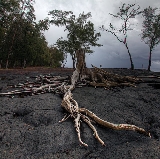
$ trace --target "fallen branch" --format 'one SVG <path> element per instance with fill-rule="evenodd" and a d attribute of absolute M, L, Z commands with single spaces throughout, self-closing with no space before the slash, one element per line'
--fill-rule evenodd
<path fill-rule="evenodd" d="M 86 114 L 88 116 L 100 125 L 101 125 L 105 127 L 117 130 L 131 130 L 136 131 L 143 134 L 148 136 L 151 137 L 150 133 L 145 131 L 145 130 L 134 125 L 126 124 L 115 124 L 105 121 L 101 119 L 93 113 L 87 109 L 83 108 L 79 108 L 79 112 L 82 113 Z"/>
<path fill-rule="evenodd" d="M 58 86 L 62 85 L 62 83 L 67 82 L 65 83 L 69 82 L 68 80 L 68 76 L 60 77 L 62 76 L 40 76 L 36 77 L 36 82 L 28 82 L 28 81 L 24 83 L 25 84 L 20 83 L 16 85 L 11 84 L 7 86 L 9 87 L 7 88 L 18 88 L 17 90 L 9 91 L 5 93 L 0 93 L 0 96 L 9 96 L 20 95 L 20 96 L 22 95 L 26 96 L 27 95 L 31 95 L 42 94 L 47 92 L 48 93 L 52 92 L 53 93 L 57 93 L 56 91 L 58 90 Z M 50 80 L 51 79 L 53 80 Z"/>
<path fill-rule="evenodd" d="M 138 76 L 138 78 L 155 78 L 160 79 L 160 76 L 154 76 L 150 75 L 152 76 Z"/>
<path fill-rule="evenodd" d="M 96 129 L 91 122 L 91 119 L 98 123 L 99 124 L 108 128 L 111 128 L 117 130 L 131 130 L 136 131 L 143 134 L 148 136 L 151 137 L 150 133 L 145 131 L 145 130 L 134 125 L 124 124 L 115 124 L 105 121 L 101 119 L 93 113 L 87 109 L 78 107 L 78 103 L 73 99 L 73 96 L 71 92 L 75 87 L 76 83 L 78 80 L 80 76 L 80 72 L 81 73 L 83 74 L 82 70 L 85 71 L 85 67 L 84 69 L 85 64 L 80 60 L 85 58 L 83 58 L 84 56 L 83 51 L 79 51 L 78 54 L 79 59 L 77 59 L 78 63 L 76 70 L 74 71 L 72 76 L 71 79 L 71 85 L 65 86 L 67 85 L 61 85 L 63 86 L 59 87 L 62 93 L 63 91 L 64 95 L 61 105 L 70 115 L 70 117 L 74 118 L 75 126 L 79 141 L 82 145 L 87 146 L 89 146 L 81 140 L 80 129 L 80 123 L 81 119 L 88 124 L 89 127 L 93 130 L 95 138 L 103 145 L 105 145 L 103 141 L 104 140 L 101 140 L 96 130 Z M 95 67 L 94 68 L 98 74 L 100 70 L 103 74 L 100 75 L 100 77 L 104 87 L 117 86 L 119 85 L 135 86 L 130 83 L 132 82 L 136 82 L 140 80 L 135 78 L 129 77 L 123 77 L 118 75 L 114 75 L 106 72 Z M 97 84 L 95 80 L 95 76 L 93 74 L 89 74 L 92 76 L 93 83 L 97 86 Z M 107 83 L 105 79 L 104 79 L 107 74 L 107 78 L 111 80 Z M 65 117 L 61 120 L 64 121 L 65 121 L 66 117 Z M 118 83 L 116 82 L 117 80 L 122 83 Z M 110 79 L 114 78 L 113 79 L 113 80 Z"/>
<path fill-rule="evenodd" d="M 76 69 L 73 73 L 71 78 L 69 82 L 68 79 L 68 75 L 67 77 L 55 76 L 53 77 L 49 75 L 47 76 L 42 76 L 36 77 L 36 82 L 26 82 L 25 84 L 11 85 L 11 87 L 17 88 L 17 87 L 22 89 L 18 90 L 10 91 L 6 93 L 0 93 L 0 96 L 8 96 L 28 94 L 39 94 L 48 92 L 57 93 L 61 95 L 63 95 L 61 106 L 66 110 L 68 114 L 64 116 L 64 118 L 59 122 L 62 122 L 66 120 L 70 117 L 74 119 L 74 123 L 78 138 L 79 142 L 85 146 L 89 146 L 84 142 L 82 141 L 80 131 L 80 125 L 82 121 L 88 124 L 88 126 L 92 129 L 94 137 L 103 145 L 105 146 L 104 141 L 100 138 L 96 129 L 92 123 L 92 121 L 93 121 L 105 127 L 117 130 L 130 130 L 138 132 L 148 136 L 151 137 L 150 133 L 145 131 L 143 128 L 138 127 L 134 125 L 126 124 L 116 124 L 105 121 L 100 118 L 94 114 L 94 113 L 87 109 L 83 108 L 79 108 L 78 103 L 74 99 L 72 93 L 78 83 L 80 87 L 89 84 L 95 87 L 104 87 L 108 89 L 112 87 L 127 86 L 131 86 L 135 87 L 137 82 L 143 81 L 141 79 L 127 76 L 123 76 L 107 72 L 102 69 L 93 66 L 93 69 L 90 69 L 86 68 L 85 61 L 85 56 L 84 51 L 81 49 L 77 51 L 77 62 Z M 68 84 L 71 83 L 70 85 Z"/>

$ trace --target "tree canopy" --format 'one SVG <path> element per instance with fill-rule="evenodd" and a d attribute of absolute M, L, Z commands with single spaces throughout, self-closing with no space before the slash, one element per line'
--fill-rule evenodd
<path fill-rule="evenodd" d="M 151 62 L 151 57 L 153 49 L 160 43 L 160 13 L 156 14 L 156 12 L 158 8 L 153 8 L 149 6 L 148 8 L 144 9 L 143 14 L 144 20 L 142 26 L 143 24 L 143 27 L 141 37 L 144 42 L 149 46 L 150 50 L 149 57 L 149 62 L 148 69 L 150 72 Z"/>
<path fill-rule="evenodd" d="M 0 68 L 22 67 L 31 66 L 53 66 L 55 67 L 60 66 L 61 62 L 66 58 L 69 52 L 71 56 L 73 61 L 73 67 L 75 67 L 76 59 L 76 50 L 83 49 L 87 53 L 92 53 L 93 51 L 91 47 L 94 46 L 103 46 L 97 42 L 101 36 L 100 32 L 96 32 L 94 24 L 90 20 L 92 16 L 90 11 L 85 14 L 84 12 L 80 14 L 76 17 L 72 11 L 53 10 L 48 13 L 50 17 L 36 22 L 36 17 L 34 13 L 34 6 L 35 0 L 1 0 L 0 3 Z M 141 38 L 150 48 L 150 52 L 148 70 L 150 70 L 151 62 L 151 55 L 154 48 L 159 44 L 160 40 L 160 25 L 159 23 L 160 15 L 158 12 L 157 8 L 147 7 L 144 11 L 140 11 L 140 6 L 136 7 L 136 4 L 124 4 L 119 8 L 119 12 L 116 14 L 109 14 L 116 18 L 122 20 L 122 24 L 120 28 L 116 28 L 111 22 L 109 26 L 109 29 L 107 29 L 103 26 L 100 28 L 112 34 L 116 37 L 119 42 L 123 43 L 127 50 L 129 57 L 131 65 L 131 69 L 134 69 L 133 59 L 128 46 L 128 31 L 132 30 L 130 19 L 133 18 L 142 13 L 144 18 L 143 25 L 142 34 Z M 66 40 L 61 37 L 57 40 L 56 44 L 50 45 L 49 47 L 43 32 L 49 29 L 50 25 L 55 25 L 59 27 L 64 25 L 67 36 Z M 57 62 L 54 60 L 58 60 Z"/>
<path fill-rule="evenodd" d="M 90 47 L 91 46 L 103 46 L 99 44 L 96 42 L 100 39 L 98 38 L 102 35 L 98 32 L 99 33 L 95 33 L 94 24 L 89 20 L 87 20 L 91 17 L 91 13 L 84 14 L 84 12 L 80 14 L 79 15 L 76 19 L 76 16 L 72 13 L 74 12 L 68 11 L 54 10 L 49 12 L 49 15 L 51 15 L 52 20 L 50 20 L 50 24 L 54 24 L 57 26 L 66 26 L 65 31 L 67 31 L 67 40 L 63 40 L 63 38 L 62 37 L 57 40 L 56 45 L 62 52 L 69 53 L 71 54 L 73 62 L 73 68 L 75 64 L 75 52 L 79 49 L 83 48 L 84 49 L 86 53 L 91 53 L 93 52 Z"/>
<path fill-rule="evenodd" d="M 48 25 L 44 19 L 44 21 L 42 20 L 37 23 L 36 21 L 35 23 L 36 18 L 34 13 L 34 9 L 33 4 L 34 4 L 34 0 L 12 0 L 4 1 L 6 0 L 1 0 L 0 5 L 0 35 L 1 33 L 0 40 L 0 67 L 7 68 L 17 67 L 36 66 L 50 66 L 50 60 L 52 60 L 52 57 L 49 57 L 50 53 L 50 47 L 49 47 L 44 35 L 42 31 L 46 30 L 48 29 Z M 60 65 L 59 61 L 55 63 L 58 65 L 53 64 L 55 67 L 60 66 Z M 58 60 L 63 61 L 63 57 L 61 56 L 60 55 L 61 59 L 59 58 Z"/>

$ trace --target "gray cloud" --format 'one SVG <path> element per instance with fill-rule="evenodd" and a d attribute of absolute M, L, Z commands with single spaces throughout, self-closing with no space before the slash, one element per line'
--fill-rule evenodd
<path fill-rule="evenodd" d="M 96 31 L 99 32 L 99 26 L 104 25 L 107 29 L 110 22 L 117 26 L 121 26 L 121 21 L 116 19 L 109 15 L 109 13 L 117 14 L 119 8 L 123 3 L 130 4 L 135 3 L 143 9 L 149 6 L 154 7 L 160 6 L 160 0 L 120 0 L 122 1 L 116 0 L 112 1 L 112 0 L 59 0 L 36 0 L 35 8 L 35 12 L 38 20 L 43 19 L 47 16 L 48 12 L 55 9 L 59 10 L 71 10 L 77 16 L 84 11 L 85 13 L 90 12 L 92 13 L 91 21 L 94 23 Z M 93 48 L 94 53 L 90 55 L 86 55 L 87 66 L 90 67 L 90 64 L 93 64 L 97 66 L 102 65 L 102 67 L 125 67 L 129 68 L 130 66 L 129 57 L 126 49 L 124 45 L 117 40 L 113 35 L 107 32 L 102 32 L 101 30 L 102 35 L 99 41 L 99 43 L 103 45 L 102 47 L 97 47 Z M 142 22 L 143 21 L 142 16 L 138 16 L 130 22 L 134 24 L 133 30 L 128 33 L 128 43 L 133 59 L 136 68 L 142 68 L 142 64 L 146 69 L 148 65 L 149 47 L 143 42 L 142 42 L 140 37 Z M 45 33 L 46 38 L 49 44 L 54 44 L 58 38 L 62 37 L 66 37 L 66 32 L 64 32 L 64 28 L 59 28 L 54 26 L 50 26 L 52 27 L 47 31 Z M 152 70 L 160 70 L 160 45 L 158 45 L 153 52 L 152 57 Z M 72 67 L 72 59 L 68 56 L 66 67 Z M 119 36 L 123 39 L 125 37 Z"/>

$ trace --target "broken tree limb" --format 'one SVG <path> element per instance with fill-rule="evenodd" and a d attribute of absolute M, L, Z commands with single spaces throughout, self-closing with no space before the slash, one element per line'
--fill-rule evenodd
<path fill-rule="evenodd" d="M 96 129 L 91 122 L 91 118 L 92 119 L 99 124 L 103 126 L 117 130 L 131 130 L 139 132 L 151 137 L 149 132 L 147 132 L 142 128 L 140 128 L 134 125 L 126 124 L 114 124 L 103 120 L 87 109 L 83 108 L 79 108 L 78 104 L 73 98 L 73 96 L 71 92 L 75 87 L 76 83 L 80 77 L 80 73 L 82 73 L 87 72 L 87 69 L 85 67 L 84 58 L 84 52 L 79 50 L 78 52 L 77 61 L 78 62 L 77 67 L 73 74 L 71 78 L 71 85 L 66 86 L 64 85 L 61 86 L 61 91 L 64 92 L 64 96 L 61 105 L 69 114 L 70 112 L 70 117 L 74 118 L 75 126 L 79 141 L 82 145 L 87 146 L 89 146 L 81 140 L 80 129 L 80 123 L 81 119 L 88 124 L 89 127 L 93 130 L 95 138 L 103 145 L 105 145 L 103 140 L 101 140 L 98 134 Z M 106 72 L 95 67 L 94 68 L 98 74 L 97 74 L 103 84 L 104 87 L 117 86 L 120 84 L 130 86 L 135 86 L 130 82 L 135 82 L 139 80 L 139 79 L 134 78 L 130 77 L 123 77 L 118 75 L 114 75 Z M 95 75 L 92 71 L 88 71 L 89 72 L 91 72 L 90 76 L 91 76 L 93 81 L 91 82 L 94 83 L 96 87 L 97 85 L 96 80 L 97 80 Z M 107 84 L 105 77 L 107 76 L 108 82 Z M 102 74 L 99 75 L 99 74 L 101 70 Z M 64 119 L 61 119 L 64 121 L 65 117 Z M 113 80 L 110 79 L 114 78 L 113 79 Z"/>
<path fill-rule="evenodd" d="M 149 75 L 151 76 L 138 76 L 138 78 L 155 78 L 160 79 L 160 76 L 155 76 Z"/>
<path fill-rule="evenodd" d="M 134 125 L 126 124 L 116 124 L 103 120 L 89 110 L 84 108 L 79 108 L 79 106 L 77 102 L 73 97 L 72 91 L 75 89 L 77 84 L 83 85 L 87 85 L 88 84 L 95 87 L 104 87 L 108 89 L 113 87 L 126 86 L 131 86 L 135 87 L 136 85 L 135 84 L 142 81 L 141 79 L 127 76 L 123 76 L 111 73 L 108 72 L 94 66 L 93 67 L 92 69 L 86 67 L 85 60 L 85 53 L 83 49 L 81 49 L 77 51 L 77 61 L 76 68 L 71 77 L 70 81 L 68 81 L 68 77 L 64 77 L 56 76 L 53 77 L 49 75 L 47 76 L 40 76 L 36 78 L 38 80 L 34 83 L 35 82 L 27 82 L 24 84 L 20 84 L 16 86 L 11 85 L 15 88 L 21 88 L 21 90 L 18 90 L 10 91 L 6 93 L 0 93 L 0 96 L 6 96 L 27 93 L 30 94 L 37 94 L 49 92 L 56 93 L 63 95 L 61 106 L 65 109 L 67 113 L 64 117 L 60 122 L 64 122 L 66 120 L 70 117 L 73 118 L 74 124 L 80 144 L 84 145 L 85 146 L 89 146 L 84 142 L 83 142 L 81 138 L 80 125 L 82 121 L 86 123 L 92 129 L 94 137 L 103 145 L 105 146 L 105 145 L 104 141 L 100 138 L 97 131 L 92 122 L 93 121 L 105 127 L 117 130 L 130 130 L 138 132 L 148 136 L 151 137 L 150 133 L 141 128 Z"/>
<path fill-rule="evenodd" d="M 96 139 L 104 146 L 105 146 L 104 142 L 103 141 L 99 136 L 96 129 L 95 128 L 91 122 L 91 120 L 85 115 L 81 115 L 82 120 L 87 123 L 92 130 L 93 130 L 94 134 L 93 134 Z"/>
<path fill-rule="evenodd" d="M 88 116 L 100 125 L 104 126 L 105 127 L 117 130 L 131 130 L 136 131 L 143 134 L 148 136 L 151 137 L 150 133 L 145 131 L 145 130 L 134 125 L 126 124 L 115 124 L 105 121 L 101 119 L 92 112 L 85 108 L 79 108 L 79 112 L 82 113 L 86 114 Z"/>

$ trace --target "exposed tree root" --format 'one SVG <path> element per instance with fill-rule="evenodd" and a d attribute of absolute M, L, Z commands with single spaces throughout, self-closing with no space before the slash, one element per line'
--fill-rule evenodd
<path fill-rule="evenodd" d="M 97 132 L 95 127 L 93 125 L 91 121 L 91 119 L 95 121 L 97 123 L 105 127 L 117 130 L 129 130 L 136 131 L 143 134 L 148 136 L 151 137 L 150 133 L 145 131 L 143 128 L 140 128 L 134 125 L 124 124 L 114 124 L 103 120 L 87 109 L 78 107 L 78 103 L 74 100 L 72 94 L 70 90 L 70 87 L 68 87 L 68 92 L 65 87 L 65 85 L 59 88 L 62 90 L 60 91 L 64 90 L 65 94 L 61 104 L 64 109 L 69 113 L 70 113 L 70 117 L 74 118 L 75 126 L 77 133 L 79 141 L 82 145 L 87 146 L 89 146 L 81 140 L 80 129 L 80 123 L 81 119 L 88 124 L 89 127 L 93 130 L 95 138 L 103 145 L 105 145 L 102 139 L 101 140 Z M 66 116 L 65 118 L 61 120 L 64 121 L 66 120 Z"/>
<path fill-rule="evenodd" d="M 151 137 L 150 133 L 145 131 L 143 128 L 140 128 L 134 125 L 124 124 L 114 124 L 103 120 L 87 109 L 83 108 L 79 108 L 78 103 L 75 101 L 71 92 L 76 86 L 78 82 L 78 81 L 85 82 L 81 86 L 86 84 L 87 83 L 95 87 L 99 86 L 104 87 L 108 89 L 112 87 L 123 86 L 131 86 L 135 87 L 136 83 L 141 81 L 140 79 L 127 76 L 122 76 L 104 71 L 104 70 L 93 66 L 93 69 L 90 69 L 86 68 L 85 61 L 85 55 L 83 50 L 79 50 L 77 53 L 77 62 L 76 69 L 74 72 L 69 82 L 68 77 L 52 76 L 41 76 L 37 77 L 37 82 L 33 83 L 34 82 L 22 84 L 11 86 L 15 88 L 20 88 L 22 89 L 12 91 L 5 93 L 0 93 L 0 96 L 5 96 L 22 95 L 26 94 L 31 95 L 49 92 L 61 94 L 63 95 L 61 106 L 70 114 L 65 116 L 60 122 L 62 122 L 66 120 L 70 117 L 74 119 L 75 127 L 78 137 L 80 143 L 85 146 L 89 146 L 81 140 L 80 127 L 81 122 L 83 121 L 88 124 L 89 127 L 93 130 L 94 136 L 102 145 L 105 145 L 103 141 L 99 136 L 96 129 L 92 123 L 92 120 L 101 125 L 105 127 L 117 130 L 130 130 L 138 132 L 148 136 Z M 71 83 L 70 85 L 68 84 Z"/>
<path fill-rule="evenodd" d="M 103 145 L 105 145 L 103 141 L 99 136 L 96 129 L 93 124 L 92 125 L 91 119 L 95 121 L 97 123 L 105 127 L 106 127 L 117 130 L 129 130 L 136 131 L 143 134 L 148 136 L 151 137 L 149 132 L 146 132 L 145 130 L 134 125 L 124 124 L 114 124 L 103 120 L 87 109 L 78 107 L 78 103 L 74 100 L 71 91 L 74 89 L 77 82 L 80 77 L 80 72 L 82 76 L 86 71 L 91 72 L 86 74 L 91 76 L 92 80 L 92 82 L 90 82 L 91 86 L 94 82 L 95 86 L 102 86 L 110 88 L 108 87 L 123 85 L 129 86 L 133 86 L 135 85 L 131 83 L 135 83 L 140 80 L 135 78 L 134 78 L 126 76 L 126 77 L 121 76 L 112 74 L 102 70 L 95 67 L 94 68 L 98 74 L 93 73 L 93 71 L 88 71 L 85 67 L 84 61 L 80 61 L 85 58 L 84 57 L 83 50 L 82 52 L 78 52 L 78 58 L 79 56 L 77 67 L 73 74 L 71 78 L 71 85 L 63 85 L 59 87 L 64 94 L 64 96 L 61 104 L 64 109 L 69 113 L 70 113 L 70 117 L 74 118 L 75 126 L 77 133 L 79 141 L 82 145 L 87 146 L 89 146 L 81 140 L 80 130 L 80 126 L 81 120 L 87 123 L 89 127 L 93 130 L 95 138 Z M 100 79 L 102 83 L 98 83 L 95 81 L 98 81 L 97 77 L 100 77 Z M 66 117 L 62 120 L 63 122 L 65 118 L 66 120 Z"/>
<path fill-rule="evenodd" d="M 117 130 L 131 130 L 136 131 L 143 134 L 148 136 L 151 137 L 150 133 L 145 131 L 145 130 L 134 125 L 126 124 L 115 124 L 105 121 L 101 119 L 93 113 L 87 109 L 85 108 L 79 108 L 79 112 L 82 113 L 86 114 L 88 116 L 94 120 L 94 121 L 103 126 L 109 128 Z"/>
<path fill-rule="evenodd" d="M 93 134 L 96 139 L 104 146 L 105 146 L 104 142 L 103 141 L 99 136 L 96 129 L 95 128 L 91 122 L 91 120 L 85 115 L 81 115 L 83 121 L 87 123 L 92 130 L 93 130 L 94 134 Z"/>
<path fill-rule="evenodd" d="M 82 145 L 87 146 L 89 146 L 81 140 L 80 129 L 80 123 L 81 119 L 88 124 L 91 129 L 93 130 L 95 138 L 103 145 L 105 145 L 103 141 L 102 141 L 98 135 L 98 134 L 95 128 L 92 124 L 91 121 L 88 116 L 81 113 L 80 113 L 78 105 L 78 103 L 73 99 L 72 94 L 70 91 L 69 89 L 65 94 L 61 104 L 64 109 L 68 112 L 69 112 L 71 117 L 74 118 L 75 126 L 77 133 L 79 141 Z M 66 115 L 61 121 L 65 121 L 68 117 L 66 119 Z M 66 90 L 65 88 L 64 90 Z"/>

